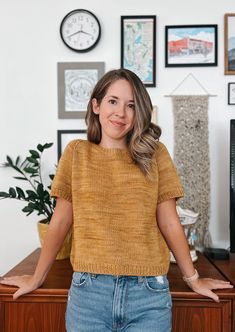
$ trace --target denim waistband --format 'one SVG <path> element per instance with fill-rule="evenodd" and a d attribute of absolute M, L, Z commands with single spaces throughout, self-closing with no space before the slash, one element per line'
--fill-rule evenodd
<path fill-rule="evenodd" d="M 119 279 L 120 281 L 120 279 L 133 280 L 137 281 L 139 283 L 143 282 L 145 277 L 143 276 L 135 276 L 119 275 L 113 275 L 103 274 L 87 273 L 89 274 L 91 278 L 96 278 L 100 276 L 103 277 L 103 276 L 113 278 L 115 280 Z"/>

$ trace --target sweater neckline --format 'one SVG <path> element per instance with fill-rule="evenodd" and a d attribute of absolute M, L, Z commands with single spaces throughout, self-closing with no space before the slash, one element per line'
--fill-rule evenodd
<path fill-rule="evenodd" d="M 129 155 L 129 150 L 126 146 L 126 148 L 106 148 L 94 143 L 89 142 L 94 150 L 99 151 L 97 152 L 103 153 L 109 155 L 125 156 Z"/>

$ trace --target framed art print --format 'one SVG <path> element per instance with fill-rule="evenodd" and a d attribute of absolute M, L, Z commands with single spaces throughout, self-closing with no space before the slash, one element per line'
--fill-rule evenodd
<path fill-rule="evenodd" d="M 165 66 L 168 67 L 211 66 L 217 66 L 217 25 L 180 25 L 176 26 L 165 26 Z"/>
<path fill-rule="evenodd" d="M 58 118 L 63 119 L 84 118 L 86 113 L 87 107 L 88 102 L 93 89 L 98 80 L 103 76 L 104 72 L 104 62 L 63 62 L 58 64 Z"/>
<path fill-rule="evenodd" d="M 235 73 L 235 13 L 228 13 L 230 14 L 225 14 L 224 19 L 224 71 L 225 75 L 234 75 Z"/>
<path fill-rule="evenodd" d="M 156 16 L 121 16 L 121 67 L 133 71 L 142 81 L 146 87 L 156 87 Z"/>
<path fill-rule="evenodd" d="M 235 105 L 235 82 L 232 82 L 228 83 L 228 104 L 231 105 Z"/>
<path fill-rule="evenodd" d="M 71 141 L 75 139 L 87 139 L 87 131 L 85 130 L 58 130 L 57 133 L 57 138 L 58 156 L 58 162 L 67 144 Z"/>

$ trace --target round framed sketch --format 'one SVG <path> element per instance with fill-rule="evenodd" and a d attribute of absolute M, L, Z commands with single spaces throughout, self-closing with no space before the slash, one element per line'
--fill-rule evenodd
<path fill-rule="evenodd" d="M 86 52 L 92 50 L 96 46 L 100 39 L 101 33 L 101 29 L 99 21 L 95 15 L 89 11 L 84 9 L 78 9 L 70 12 L 64 17 L 61 23 L 60 28 L 60 34 L 62 39 L 66 46 L 73 50 L 77 52 Z"/>

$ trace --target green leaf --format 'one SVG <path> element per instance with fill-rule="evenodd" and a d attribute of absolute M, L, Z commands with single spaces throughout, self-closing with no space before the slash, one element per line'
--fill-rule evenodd
<path fill-rule="evenodd" d="M 0 192 L 0 197 L 5 198 L 9 198 L 10 197 L 9 193 L 4 192 Z"/>
<path fill-rule="evenodd" d="M 33 157 L 27 157 L 28 158 L 26 158 L 28 162 L 29 160 L 29 162 L 34 164 L 36 166 L 40 165 L 39 164 L 37 160 Z"/>
<path fill-rule="evenodd" d="M 22 211 L 24 212 L 28 212 L 32 210 L 32 209 L 27 206 L 23 208 Z"/>
<path fill-rule="evenodd" d="M 3 162 L 0 166 L 3 167 L 10 167 L 9 163 L 7 162 Z"/>
<path fill-rule="evenodd" d="M 37 192 L 41 199 L 42 197 L 43 199 L 44 193 L 44 189 L 42 184 L 40 182 L 37 187 Z"/>
<path fill-rule="evenodd" d="M 43 152 L 44 149 L 42 145 L 40 143 L 39 145 L 38 143 L 37 148 L 40 152 Z"/>
<path fill-rule="evenodd" d="M 28 181 L 26 178 L 22 177 L 12 177 L 18 180 L 23 180 Z"/>
<path fill-rule="evenodd" d="M 49 177 L 52 181 L 54 179 L 55 175 L 56 174 L 49 174 Z"/>
<path fill-rule="evenodd" d="M 15 189 L 11 187 L 9 189 L 9 193 L 11 197 L 12 198 L 16 198 L 17 195 Z"/>
<path fill-rule="evenodd" d="M 32 214 L 34 210 L 31 208 L 27 206 L 21 210 L 26 213 L 27 213 L 27 216 L 31 214 L 31 212 Z"/>
<path fill-rule="evenodd" d="M 9 165 L 9 166 L 13 165 L 13 162 L 11 158 L 7 155 L 6 158 Z"/>
<path fill-rule="evenodd" d="M 18 166 L 20 160 L 20 156 L 17 156 L 15 164 L 16 165 Z"/>
<path fill-rule="evenodd" d="M 38 177 L 39 174 L 37 173 L 30 175 L 30 178 L 37 177 Z"/>
<path fill-rule="evenodd" d="M 25 194 L 23 190 L 21 188 L 17 187 L 16 186 L 16 190 L 18 195 L 18 199 L 22 199 L 21 198 L 25 199 Z"/>
<path fill-rule="evenodd" d="M 38 194 L 31 190 L 26 190 L 27 196 L 28 194 L 28 199 L 30 200 L 34 200 L 39 198 L 38 195 Z"/>
<path fill-rule="evenodd" d="M 24 170 L 26 173 L 34 174 L 38 172 L 38 170 L 31 167 L 25 167 Z"/>
<path fill-rule="evenodd" d="M 44 144 L 43 148 L 46 149 L 50 148 L 53 144 L 54 143 L 47 143 L 45 144 Z"/>
<path fill-rule="evenodd" d="M 40 158 L 40 154 L 35 150 L 29 150 L 29 151 L 31 154 L 33 158 Z"/>

